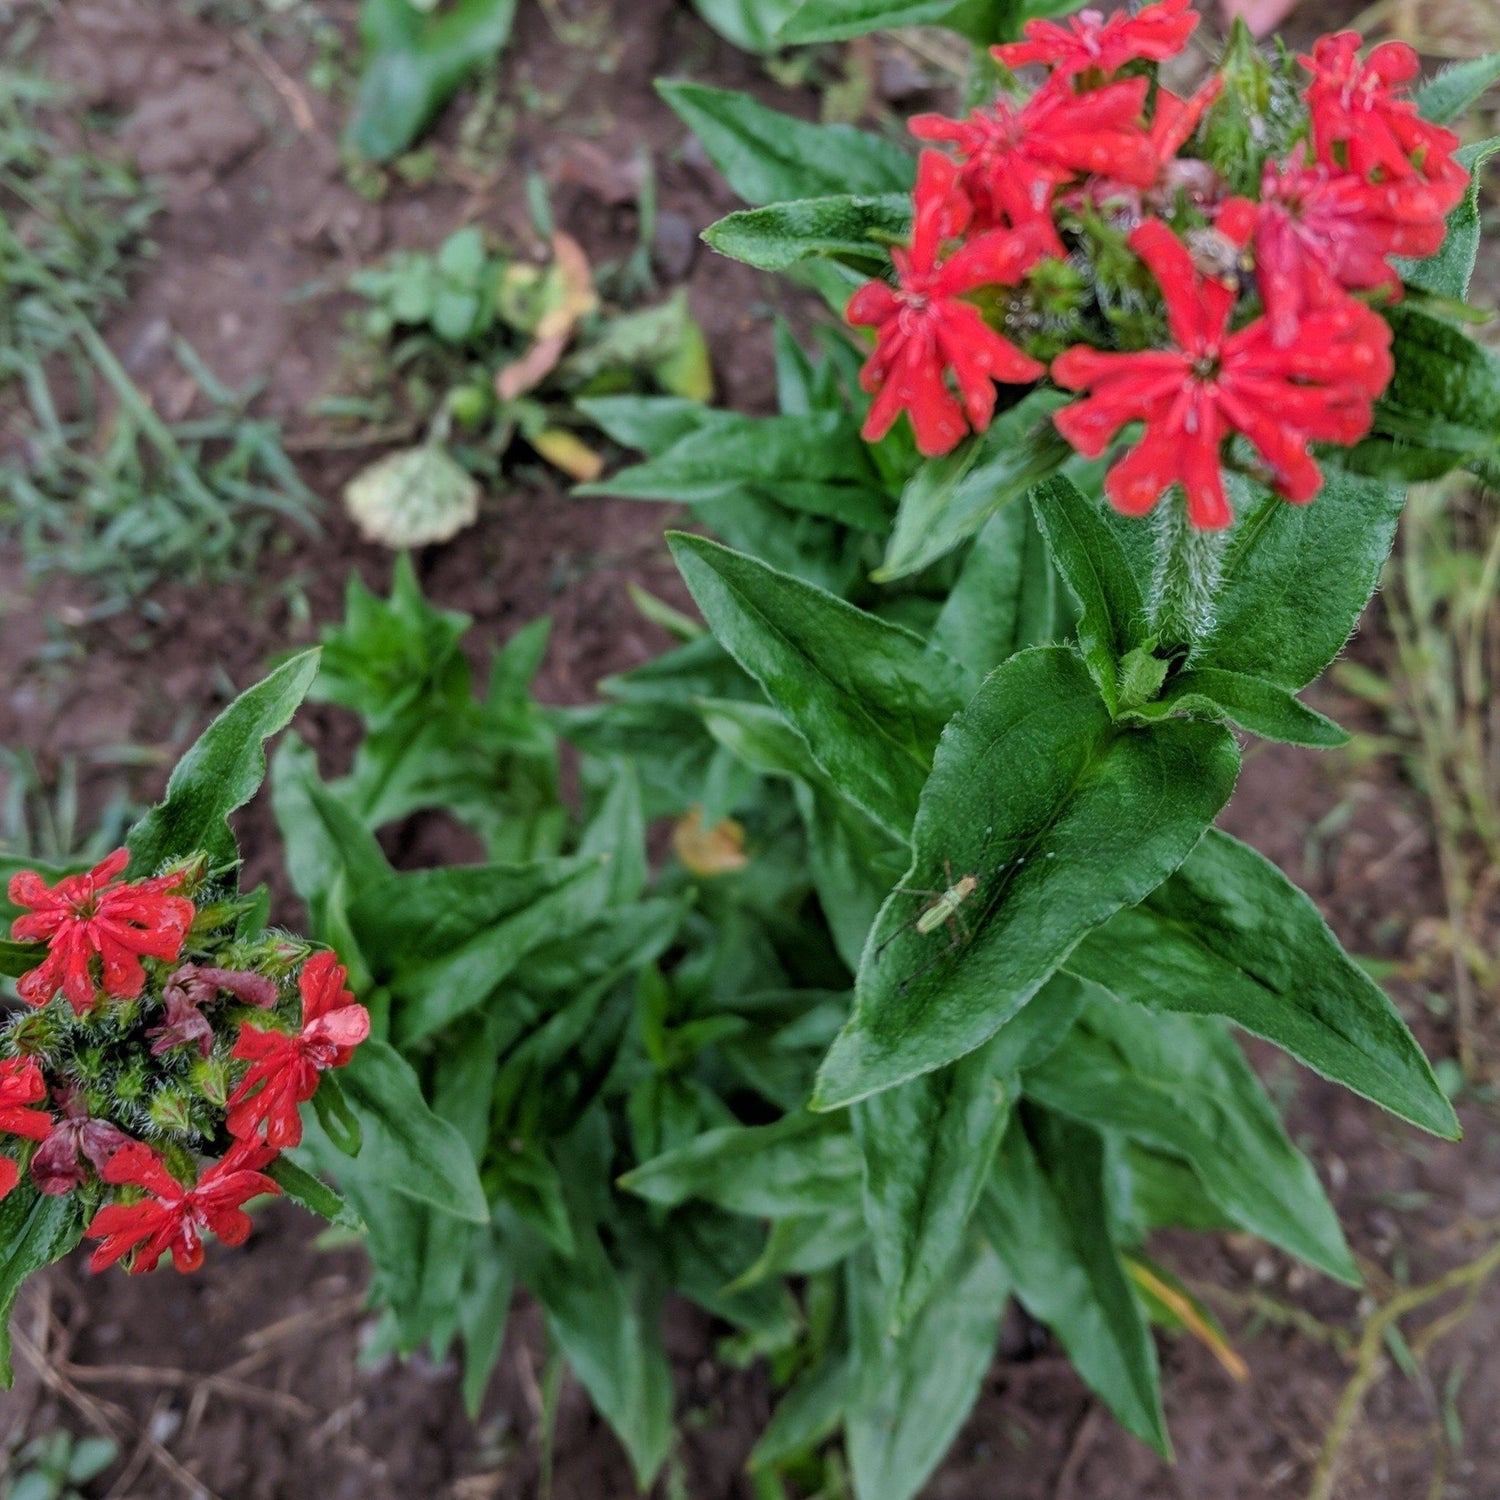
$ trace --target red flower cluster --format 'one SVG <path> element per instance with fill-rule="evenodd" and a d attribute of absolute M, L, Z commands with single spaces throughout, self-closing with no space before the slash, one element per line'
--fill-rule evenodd
<path fill-rule="evenodd" d="M 0 1062 L 0 1136 L 35 1142 L 28 1169 L 34 1190 L 59 1197 L 97 1181 L 108 1191 L 86 1234 L 101 1241 L 91 1261 L 96 1271 L 128 1257 L 131 1273 L 150 1271 L 168 1251 L 178 1271 L 201 1265 L 205 1232 L 237 1246 L 250 1232 L 245 1202 L 280 1189 L 264 1172 L 279 1152 L 301 1141 L 299 1107 L 313 1097 L 324 1071 L 345 1066 L 370 1032 L 370 1016 L 345 987 L 346 971 L 329 952 L 305 960 L 298 978 L 300 1013 L 283 1002 L 281 982 L 305 949 L 276 935 L 245 943 L 236 938 L 235 903 L 210 903 L 201 909 L 183 892 L 201 878 L 185 870 L 127 884 L 121 880 L 130 858 L 122 849 L 89 872 L 48 885 L 36 872 L 20 872 L 10 884 L 11 901 L 29 909 L 12 927 L 17 940 L 47 943 L 47 953 L 18 983 L 35 1010 L 11 1021 L 3 1042 L 12 1056 Z M 0 1199 L 17 1187 L 27 1157 L 24 1146 L 18 1160 L 0 1151 Z M 204 1139 L 220 1142 L 220 1159 L 199 1164 Z M 104 997 L 139 1002 L 103 1015 Z M 246 1009 L 269 1018 L 264 1027 L 245 1021 Z"/>
<path fill-rule="evenodd" d="M 185 1273 L 198 1270 L 204 1259 L 203 1234 L 210 1230 L 226 1245 L 239 1246 L 248 1239 L 252 1225 L 242 1206 L 253 1197 L 279 1194 L 281 1188 L 261 1170 L 276 1154 L 272 1149 L 239 1141 L 222 1160 L 205 1171 L 191 1188 L 183 1184 L 168 1171 L 159 1156 L 146 1146 L 135 1141 L 116 1152 L 102 1174 L 106 1184 L 144 1188 L 146 1196 L 135 1204 L 116 1203 L 99 1210 L 87 1230 L 88 1237 L 101 1239 L 90 1260 L 90 1269 L 99 1272 L 134 1251 L 131 1273 L 154 1271 L 163 1253 L 170 1250 L 175 1270 Z"/>
<path fill-rule="evenodd" d="M 346 971 L 331 952 L 316 954 L 305 963 L 299 983 L 303 1004 L 302 1029 L 295 1035 L 265 1031 L 248 1024 L 242 1027 L 233 1055 L 252 1064 L 228 1102 L 227 1128 L 241 1141 L 263 1140 L 277 1150 L 294 1147 L 301 1141 L 300 1105 L 313 1097 L 322 1071 L 344 1067 L 370 1031 L 370 1014 L 345 987 Z"/>
<path fill-rule="evenodd" d="M 1065 23 L 1031 22 L 1025 40 L 995 50 L 1006 66 L 1045 65 L 1049 77 L 1024 104 L 1004 99 L 961 120 L 922 115 L 911 123 L 917 137 L 951 147 L 955 159 L 926 151 L 920 165 L 911 249 L 893 252 L 897 285 L 872 281 L 849 304 L 850 322 L 876 329 L 876 347 L 862 378 L 874 398 L 865 433 L 877 441 L 906 410 L 923 454 L 938 457 L 993 419 L 998 383 L 1023 386 L 1046 370 L 1006 317 L 1042 260 L 1065 255 L 1084 262 L 1099 239 L 1090 221 L 1123 238 L 1159 286 L 1170 342 L 1145 349 L 1111 319 L 1082 306 L 1075 323 L 1084 339 L 1051 360 L 1051 379 L 1083 397 L 1055 418 L 1060 431 L 1085 456 L 1101 457 L 1132 424 L 1145 423 L 1140 443 L 1109 474 L 1106 493 L 1125 513 L 1144 514 L 1174 485 L 1183 488 L 1194 524 L 1222 528 L 1234 519 L 1223 485 L 1224 444 L 1239 434 L 1258 452 L 1267 482 L 1289 501 L 1307 502 L 1322 486 L 1310 443 L 1354 444 L 1370 430 L 1373 405 L 1393 375 L 1389 324 L 1355 294 L 1402 295 L 1392 257 L 1436 254 L 1469 178 L 1453 155 L 1457 137 L 1422 120 L 1402 91 L 1418 71 L 1414 52 L 1389 43 L 1361 61 L 1355 32 L 1324 38 L 1301 62 L 1314 76 L 1305 94 L 1304 142 L 1286 159 L 1266 162 L 1258 202 L 1232 195 L 1226 177 L 1235 164 L 1183 154 L 1226 83 L 1216 75 L 1189 101 L 1153 85 L 1145 71 L 1182 50 L 1197 22 L 1186 0 L 1162 0 L 1133 16 L 1086 11 Z"/>
<path fill-rule="evenodd" d="M 42 1007 L 61 990 L 76 1014 L 83 1015 L 104 995 L 120 998 L 139 997 L 145 980 L 141 956 L 173 961 L 180 952 L 195 915 L 194 903 L 173 891 L 183 882 L 180 874 L 127 883 L 118 880 L 130 862 L 129 851 L 120 848 L 87 873 L 64 878 L 51 888 L 34 871 L 17 872 L 8 885 L 9 900 L 31 913 L 12 922 L 12 938 L 19 942 L 47 942 L 47 958 L 18 981 L 18 992 L 27 1003 Z M 98 957 L 102 973 L 96 979 L 91 961 Z"/>

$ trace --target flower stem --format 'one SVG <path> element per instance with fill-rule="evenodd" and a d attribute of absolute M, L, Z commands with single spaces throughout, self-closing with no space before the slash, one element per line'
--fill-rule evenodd
<path fill-rule="evenodd" d="M 1190 523 L 1183 497 L 1175 490 L 1156 510 L 1157 545 L 1151 619 L 1158 642 L 1158 653 L 1184 649 L 1190 659 L 1215 625 L 1214 606 L 1220 582 L 1227 532 L 1199 529 Z"/>

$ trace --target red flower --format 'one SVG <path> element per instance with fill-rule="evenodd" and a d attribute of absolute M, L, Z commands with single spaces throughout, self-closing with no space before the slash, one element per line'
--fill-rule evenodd
<path fill-rule="evenodd" d="M 303 1026 L 298 1035 L 264 1031 L 249 1024 L 243 1026 L 232 1056 L 250 1061 L 252 1065 L 229 1099 L 227 1127 L 231 1135 L 246 1141 L 258 1138 L 263 1125 L 265 1142 L 279 1150 L 297 1145 L 302 1137 L 298 1106 L 314 1096 L 322 1070 L 344 1067 L 370 1030 L 370 1013 L 345 988 L 346 970 L 329 951 L 314 955 L 304 966 L 298 983 L 303 1001 Z"/>
<path fill-rule="evenodd" d="M 1184 487 L 1190 520 L 1201 528 L 1224 528 L 1234 519 L 1222 485 L 1221 450 L 1224 439 L 1237 432 L 1247 437 L 1265 459 L 1276 491 L 1296 503 L 1309 501 L 1321 486 L 1321 473 L 1307 450 L 1311 439 L 1352 444 L 1370 428 L 1372 402 L 1392 376 L 1389 325 L 1363 305 L 1347 297 L 1305 318 L 1292 344 L 1278 347 L 1264 317 L 1238 333 L 1228 332 L 1238 288 L 1199 273 L 1186 245 L 1164 224 L 1153 220 L 1137 229 L 1129 241 L 1162 285 L 1175 348 L 1137 353 L 1102 353 L 1078 346 L 1059 357 L 1052 370 L 1058 385 L 1092 394 L 1057 414 L 1056 424 L 1074 447 L 1089 457 L 1100 457 L 1125 425 L 1143 420 L 1147 431 L 1138 446 L 1109 472 L 1105 491 L 1124 514 L 1147 513 L 1173 483 Z M 1244 247 L 1254 221 L 1255 205 L 1231 199 L 1218 225 L 1232 246 Z"/>
<path fill-rule="evenodd" d="M 79 1016 L 95 1004 L 98 988 L 90 967 L 96 953 L 102 961 L 102 988 L 107 995 L 126 998 L 139 996 L 145 981 L 140 956 L 169 960 L 177 958 L 196 912 L 191 900 L 171 893 L 183 878 L 176 874 L 130 883 L 116 881 L 130 861 L 129 852 L 121 848 L 86 874 L 68 876 L 49 888 L 35 871 L 19 871 L 9 883 L 9 899 L 31 912 L 13 921 L 12 937 L 21 942 L 44 941 L 50 946 L 45 960 L 18 981 L 19 995 L 31 1005 L 44 1006 L 60 989 Z"/>
<path fill-rule="evenodd" d="M 98 1273 L 134 1251 L 130 1272 L 137 1275 L 155 1269 L 163 1253 L 170 1250 L 175 1269 L 184 1273 L 198 1269 L 204 1259 L 203 1232 L 212 1231 L 225 1245 L 238 1246 L 247 1240 L 253 1224 L 241 1205 L 255 1197 L 280 1193 L 278 1185 L 261 1171 L 276 1153 L 238 1142 L 222 1160 L 204 1172 L 194 1187 L 188 1187 L 171 1175 L 158 1155 L 144 1144 L 133 1142 L 116 1152 L 103 1173 L 106 1183 L 143 1187 L 150 1196 L 135 1204 L 113 1204 L 98 1211 L 86 1234 L 102 1241 L 91 1256 L 90 1269 Z"/>
<path fill-rule="evenodd" d="M 204 1059 L 211 1054 L 214 1030 L 200 1008 L 216 1000 L 220 991 L 227 992 L 243 1003 L 265 1009 L 276 1005 L 278 991 L 274 982 L 261 974 L 185 964 L 171 976 L 163 991 L 165 1014 L 163 1024 L 149 1030 L 146 1035 L 153 1039 L 152 1056 L 158 1056 L 178 1046 L 195 1044 Z"/>
<path fill-rule="evenodd" d="M 1038 380 L 1047 370 L 989 327 L 964 295 L 986 286 L 1015 284 L 1043 255 L 1036 232 L 993 231 L 976 236 L 944 262 L 939 256 L 942 242 L 962 234 L 971 216 L 970 205 L 955 189 L 959 170 L 943 155 L 926 151 L 921 158 L 911 249 L 891 251 L 901 281 L 898 290 L 879 280 L 867 284 L 850 300 L 846 315 L 852 324 L 878 329 L 876 347 L 862 374 L 863 387 L 876 397 L 863 431 L 867 441 L 877 441 L 889 431 L 903 409 L 909 412 L 920 450 L 929 457 L 949 452 L 968 431 L 970 421 L 980 431 L 990 423 L 996 403 L 995 381 L 1020 385 Z M 944 378 L 951 368 L 963 398 L 961 406 Z"/>
<path fill-rule="evenodd" d="M 131 1143 L 131 1138 L 117 1126 L 106 1120 L 90 1117 L 80 1094 L 68 1088 L 60 1093 L 56 1101 L 61 1111 L 52 1131 L 32 1159 L 30 1170 L 33 1183 L 44 1194 L 62 1197 L 87 1181 L 89 1164 L 101 1174 L 117 1151 Z"/>
<path fill-rule="evenodd" d="M 974 207 L 980 228 L 1040 226 L 1050 254 L 1063 252 L 1051 219 L 1051 202 L 1057 186 L 1079 175 L 1097 174 L 1147 189 L 1156 181 L 1160 163 L 1140 123 L 1150 83 L 1145 77 L 1124 80 L 1077 96 L 1063 78 L 1054 79 L 1020 108 L 1002 100 L 962 121 L 932 114 L 914 117 L 910 127 L 920 139 L 953 144 L 963 161 L 962 186 Z"/>
<path fill-rule="evenodd" d="M 1180 53 L 1198 24 L 1199 17 L 1190 10 L 1191 0 L 1162 0 L 1133 15 L 1119 10 L 1106 17 L 1098 10 L 1085 10 L 1062 24 L 1045 20 L 1032 20 L 1023 28 L 1026 40 L 992 48 L 994 56 L 1011 69 L 1035 63 L 1053 66 L 1059 75 L 1070 76 L 1095 69 L 1111 76 L 1127 63 L 1138 60 L 1163 61 Z"/>
<path fill-rule="evenodd" d="M 1399 94 L 1421 69 L 1417 53 L 1405 43 L 1389 42 L 1377 47 L 1363 63 L 1358 54 L 1361 38 L 1357 32 L 1346 31 L 1320 39 L 1311 55 L 1299 59 L 1315 75 L 1307 93 L 1317 157 L 1324 165 L 1381 181 L 1424 180 L 1436 194 L 1444 214 L 1461 202 L 1469 180 L 1466 170 L 1452 157 L 1460 142 L 1455 133 L 1421 119 L 1414 103 Z"/>
<path fill-rule="evenodd" d="M 1278 343 L 1290 343 L 1303 316 L 1340 295 L 1340 289 L 1384 289 L 1394 301 L 1402 295 L 1401 277 L 1387 259 L 1390 254 L 1424 258 L 1439 251 L 1447 232 L 1440 195 L 1421 181 L 1377 182 L 1296 160 L 1286 165 L 1267 162 L 1254 240 L 1259 287 Z"/>
<path fill-rule="evenodd" d="M 50 1113 L 26 1107 L 45 1101 L 47 1090 L 41 1070 L 34 1059 L 12 1059 L 0 1063 L 0 1133 L 12 1134 L 35 1141 L 45 1141 L 54 1128 Z M 16 1162 L 0 1156 L 0 1200 L 18 1184 L 19 1172 Z"/>

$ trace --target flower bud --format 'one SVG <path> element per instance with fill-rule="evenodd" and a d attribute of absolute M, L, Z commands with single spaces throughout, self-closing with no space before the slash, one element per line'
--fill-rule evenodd
<path fill-rule="evenodd" d="M 1294 58 L 1282 48 L 1275 56 L 1260 47 L 1243 20 L 1235 20 L 1221 67 L 1225 87 L 1205 118 L 1202 133 L 1204 155 L 1237 194 L 1257 196 L 1265 163 L 1271 157 L 1287 157 L 1307 130 L 1307 111 Z"/>

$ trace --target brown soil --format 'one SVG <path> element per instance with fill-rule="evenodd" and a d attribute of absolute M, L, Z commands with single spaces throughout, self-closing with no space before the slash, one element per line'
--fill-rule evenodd
<path fill-rule="evenodd" d="M 598 262 L 633 245 L 638 152 L 650 151 L 662 189 L 658 262 L 664 283 L 684 279 L 710 336 L 724 399 L 749 410 L 769 402 L 768 283 L 693 246 L 692 232 L 734 205 L 649 88 L 653 76 L 674 71 L 774 94 L 763 74 L 670 0 L 524 6 L 502 79 L 534 101 L 491 179 L 398 188 L 376 206 L 347 186 L 336 146 L 341 111 L 303 83 L 307 58 L 292 29 L 258 40 L 252 5 L 75 0 L 54 10 L 43 39 L 47 67 L 122 120 L 121 139 L 160 180 L 169 206 L 155 232 L 162 249 L 110 337 L 164 412 L 179 413 L 186 398 L 162 334 L 183 333 L 227 384 L 270 375 L 263 408 L 303 436 L 336 368 L 344 299 L 288 295 L 398 246 L 433 246 L 459 221 L 477 221 L 524 248 L 523 172 L 535 165 L 551 182 L 558 219 Z M 93 1279 L 71 1263 L 22 1304 L 18 1388 L 0 1399 L 0 1432 L 114 1429 L 128 1459 L 91 1492 L 121 1498 L 213 1494 L 226 1500 L 526 1496 L 541 1494 L 540 1389 L 545 1355 L 536 1310 L 522 1305 L 478 1428 L 462 1418 L 453 1365 L 360 1361 L 362 1258 L 354 1251 L 317 1249 L 308 1221 L 275 1205 L 246 1251 L 212 1254 L 202 1275 Z M 1236 1385 L 1196 1342 L 1161 1345 L 1178 1465 L 1168 1469 L 1113 1426 L 1052 1348 L 1019 1325 L 930 1495 L 944 1500 L 1292 1500 L 1303 1495 L 1351 1367 L 1334 1344 L 1358 1324 L 1357 1300 L 1245 1241 L 1194 1240 L 1165 1247 L 1197 1283 L 1228 1290 L 1222 1314 L 1252 1374 Z M 357 540 L 334 499 L 362 455 L 302 451 L 303 478 L 328 500 L 319 539 L 288 538 L 256 580 L 213 589 L 161 588 L 150 621 L 129 613 L 85 627 L 69 585 L 28 586 L 14 559 L 0 558 L 0 607 L 8 675 L 0 696 L 0 743 L 30 748 L 45 767 L 82 757 L 86 805 L 97 808 L 125 777 L 99 760 L 107 746 L 147 745 L 164 768 L 225 698 L 279 652 L 337 616 L 350 569 L 382 588 L 389 557 Z M 1351 950 L 1396 964 L 1395 992 L 1436 1057 L 1453 1052 L 1430 935 L 1440 906 L 1434 848 L 1422 805 L 1386 758 L 1325 757 L 1255 746 L 1227 823 L 1308 887 Z M 653 507 L 573 501 L 543 474 L 532 470 L 488 499 L 481 527 L 418 562 L 436 601 L 474 614 L 484 650 L 542 612 L 556 623 L 540 690 L 552 702 L 581 701 L 601 675 L 639 660 L 663 644 L 624 596 L 628 579 L 680 599 Z M 1500 1134 L 1490 1107 L 1470 1106 L 1461 1147 L 1433 1144 L 1268 1053 L 1256 1054 L 1326 1176 L 1375 1287 L 1419 1282 L 1476 1256 L 1500 1230 Z M 1491 1500 L 1499 1495 L 1500 1285 L 1493 1285 L 1433 1354 L 1430 1380 L 1385 1374 L 1348 1446 L 1336 1494 L 1348 1500 Z M 667 1328 L 681 1399 L 680 1492 L 701 1500 L 750 1496 L 741 1465 L 773 1399 L 764 1377 L 713 1363 L 714 1327 L 682 1308 Z M 551 1492 L 561 1500 L 622 1500 L 634 1492 L 621 1451 L 571 1383 L 558 1413 Z M 274 825 L 260 807 L 242 825 L 253 879 L 275 874 Z M 407 863 L 465 856 L 440 828 L 416 827 L 396 854 Z M 298 726 L 331 757 L 348 738 L 336 715 L 309 710 Z M 564 45 L 552 23 L 593 24 L 591 46 Z M 1355 649 L 1375 661 L 1384 649 L 1373 625 Z M 320 6 L 352 32 L 353 1 Z M 1323 706 L 1358 725 L 1361 707 L 1329 698 Z M 1274 1306 L 1299 1309 L 1300 1328 L 1265 1317 Z M 160 770 L 131 785 L 144 798 L 159 788 Z"/>

